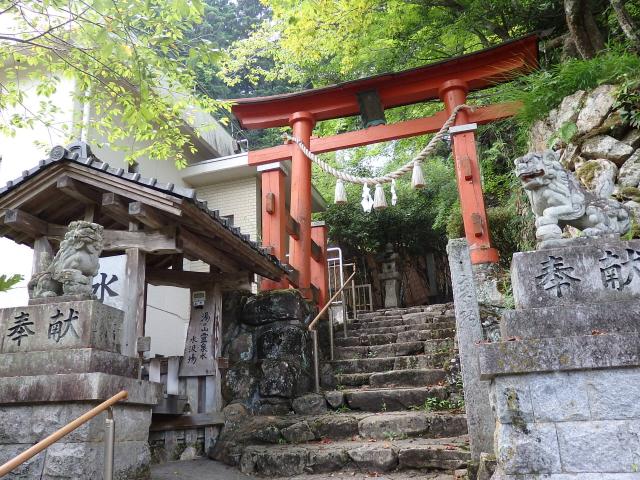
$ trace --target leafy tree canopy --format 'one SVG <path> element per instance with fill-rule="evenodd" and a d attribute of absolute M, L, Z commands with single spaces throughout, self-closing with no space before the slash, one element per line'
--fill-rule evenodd
<path fill-rule="evenodd" d="M 220 50 L 204 36 L 196 41 L 188 36 L 202 21 L 205 9 L 201 0 L 0 0 L 0 61 L 4 74 L 0 86 L 0 110 L 13 112 L 0 118 L 0 129 L 9 135 L 17 128 L 32 125 L 37 122 L 52 126 L 58 108 L 51 99 L 63 78 L 72 78 L 77 86 L 78 102 L 90 101 L 98 119 L 93 127 L 106 138 L 112 148 L 138 141 L 148 146 L 128 152 L 130 161 L 139 156 L 175 160 L 177 166 L 185 166 L 185 151 L 195 150 L 188 136 L 181 131 L 184 119 L 188 119 L 187 107 L 196 106 L 208 112 L 215 112 L 225 105 L 201 93 L 194 68 L 215 64 Z M 25 85 L 31 78 L 38 81 L 37 92 L 43 99 L 36 110 L 26 105 Z"/>

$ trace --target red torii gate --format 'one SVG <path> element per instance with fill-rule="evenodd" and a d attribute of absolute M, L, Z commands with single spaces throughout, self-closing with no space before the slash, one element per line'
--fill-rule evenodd
<path fill-rule="evenodd" d="M 233 100 L 232 110 L 243 128 L 256 129 L 291 126 L 294 134 L 315 154 L 436 132 L 440 129 L 455 107 L 465 103 L 469 91 L 481 90 L 512 79 L 517 75 L 529 72 L 538 67 L 538 37 L 531 35 L 498 46 L 423 67 L 356 80 L 322 88 L 288 94 Z M 265 246 L 272 246 L 274 255 L 284 262 L 287 249 L 287 237 L 294 232 L 288 225 L 292 222 L 285 209 L 284 176 L 277 162 L 292 158 L 290 215 L 297 227 L 290 245 L 289 262 L 297 274 L 288 279 L 310 299 L 312 285 L 320 291 L 320 305 L 326 302 L 326 269 L 324 257 L 316 251 L 326 243 L 326 231 L 311 226 L 311 162 L 294 143 L 249 152 L 248 163 L 262 170 L 262 241 Z M 519 110 L 517 103 L 502 103 L 459 112 L 451 130 L 456 173 L 466 237 L 470 245 L 472 263 L 497 263 L 499 256 L 497 250 L 491 247 L 483 196 L 474 133 L 476 126 L 512 116 Z M 361 114 L 362 94 L 375 98 L 373 108 L 379 111 L 439 98 L 445 104 L 445 110 L 431 116 L 320 138 L 311 137 L 315 122 Z M 285 288 L 285 282 L 264 281 L 262 289 Z"/>

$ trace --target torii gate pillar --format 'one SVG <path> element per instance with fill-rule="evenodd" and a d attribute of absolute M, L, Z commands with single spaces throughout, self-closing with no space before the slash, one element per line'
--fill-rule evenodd
<path fill-rule="evenodd" d="M 497 263 L 499 259 L 498 251 L 491 247 L 486 213 L 482 190 L 480 170 L 477 156 L 474 127 L 469 129 L 461 128 L 459 132 L 452 133 L 453 151 L 458 188 L 464 225 L 465 235 L 470 247 L 471 260 L 473 264 L 488 263 Z M 455 107 L 465 103 L 469 88 L 466 82 L 459 80 L 451 80 L 444 83 L 439 89 L 439 95 L 445 106 L 449 116 Z M 467 110 L 462 109 L 458 114 L 454 126 L 464 126 L 469 123 Z"/>
<path fill-rule="evenodd" d="M 311 160 L 297 147 L 293 150 L 292 158 L 290 215 L 299 225 L 299 234 L 297 239 L 292 237 L 290 243 L 290 265 L 298 271 L 298 288 L 306 298 L 312 299 L 311 284 L 311 215 L 312 211 L 311 182 Z M 302 111 L 292 114 L 289 118 L 289 123 L 292 127 L 293 135 L 300 139 L 309 148 L 311 135 L 315 122 L 314 116 L 308 112 Z"/>

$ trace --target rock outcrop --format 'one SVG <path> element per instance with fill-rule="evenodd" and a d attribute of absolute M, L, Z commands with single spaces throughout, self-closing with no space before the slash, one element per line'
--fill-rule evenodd
<path fill-rule="evenodd" d="M 602 85 L 593 90 L 586 92 L 581 90 L 564 98 L 558 108 L 551 111 L 547 117 L 536 122 L 532 128 L 530 138 L 530 151 L 539 152 L 551 148 L 560 153 L 560 160 L 564 167 L 573 172 L 584 187 L 595 196 L 606 199 L 614 198 L 620 201 L 632 214 L 635 226 L 640 224 L 640 130 L 627 125 L 616 110 L 617 87 L 613 85 Z"/>

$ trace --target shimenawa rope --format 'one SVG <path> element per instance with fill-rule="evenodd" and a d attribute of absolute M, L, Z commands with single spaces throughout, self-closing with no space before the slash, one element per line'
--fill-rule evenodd
<path fill-rule="evenodd" d="M 392 183 L 392 205 L 396 204 L 395 180 L 412 171 L 412 185 L 415 189 L 425 186 L 424 177 L 420 165 L 435 149 L 437 144 L 444 137 L 455 120 L 460 110 L 474 108 L 464 103 L 454 108 L 451 114 L 440 129 L 432 138 L 423 150 L 410 161 L 395 171 L 376 177 L 364 177 L 352 175 L 337 169 L 322 160 L 307 148 L 305 144 L 298 138 L 287 133 L 283 135 L 287 140 L 295 143 L 305 155 L 325 172 L 337 178 L 336 189 L 336 203 L 346 203 L 346 194 L 342 181 L 363 185 L 362 205 L 365 211 L 370 211 L 372 207 L 378 209 L 387 207 L 382 187 L 383 183 Z M 375 184 L 375 199 L 371 200 L 369 184 Z"/>

